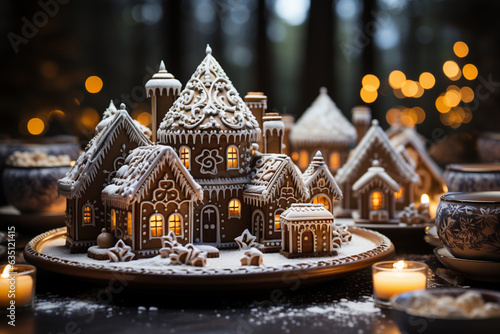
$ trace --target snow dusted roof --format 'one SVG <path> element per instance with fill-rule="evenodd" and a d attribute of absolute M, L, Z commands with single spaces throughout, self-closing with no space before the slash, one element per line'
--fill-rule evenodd
<path fill-rule="evenodd" d="M 310 191 L 314 180 L 321 178 L 325 179 L 325 186 L 333 190 L 335 200 L 341 200 L 343 197 L 342 191 L 340 189 L 335 179 L 327 166 L 324 161 L 321 151 L 318 150 L 315 156 L 306 170 L 302 175 L 302 179 L 306 187 L 308 187 Z"/>
<path fill-rule="evenodd" d="M 332 213 L 324 208 L 324 205 L 320 204 L 298 203 L 293 203 L 290 208 L 286 210 L 280 215 L 281 219 L 289 221 L 318 220 L 323 220 L 328 219 L 333 220 L 333 216 Z"/>
<path fill-rule="evenodd" d="M 75 164 L 66 175 L 63 179 L 58 180 L 58 185 L 59 193 L 64 196 L 70 198 L 80 195 L 94 179 L 99 170 L 103 159 L 109 151 L 118 136 L 119 130 L 123 129 L 126 133 L 130 141 L 136 143 L 141 146 L 144 145 L 151 145 L 151 142 L 146 137 L 133 120 L 125 109 L 125 105 L 121 104 L 120 110 L 113 111 L 113 114 L 107 117 L 105 123 L 101 124 L 100 129 L 88 144 L 85 150 L 77 160 Z"/>
<path fill-rule="evenodd" d="M 256 199 L 260 204 L 265 203 L 282 194 L 278 191 L 285 180 L 287 170 L 304 201 L 309 198 L 309 191 L 302 180 L 300 173 L 297 172 L 298 169 L 289 157 L 283 154 L 260 154 L 254 157 L 253 165 L 251 175 L 251 179 L 244 191 L 244 197 L 249 203 Z"/>
<path fill-rule="evenodd" d="M 319 95 L 308 109 L 304 113 L 292 128 L 290 135 L 290 139 L 293 144 L 309 143 L 313 144 L 336 143 L 344 143 L 351 144 L 356 141 L 357 134 L 354 126 L 350 123 L 327 93 L 326 87 L 322 87 Z"/>
<path fill-rule="evenodd" d="M 188 82 L 178 98 L 163 119 L 158 132 L 160 142 L 165 143 L 175 142 L 178 137 L 182 138 L 186 134 L 192 134 L 199 135 L 202 139 L 204 134 L 244 134 L 256 141 L 259 139 L 260 131 L 258 123 L 256 119 L 241 97 L 224 71 L 211 53 L 211 48 L 207 45 L 206 56 Z"/>
<path fill-rule="evenodd" d="M 406 148 L 411 148 L 415 150 L 419 156 L 422 162 L 431 172 L 436 179 L 443 184 L 445 184 L 443 177 L 443 172 L 430 156 L 427 152 L 425 145 L 420 136 L 413 128 L 407 128 L 390 139 L 391 143 L 395 146 L 403 146 Z"/>
<path fill-rule="evenodd" d="M 174 176 L 176 181 L 184 192 L 199 200 L 203 200 L 203 193 L 200 185 L 196 183 L 188 171 L 170 146 L 158 145 L 151 145 L 135 148 L 128 156 L 123 166 L 118 170 L 116 175 L 108 186 L 106 186 L 102 192 L 102 199 L 106 204 L 124 208 L 136 201 L 139 201 L 156 185 L 152 183 L 162 168 L 168 164 Z"/>
<path fill-rule="evenodd" d="M 115 105 L 111 99 L 109 107 L 104 111 L 102 119 L 98 124 L 95 129 L 96 133 L 100 132 L 102 130 L 113 120 L 112 116 L 117 112 L 117 109 Z M 143 125 L 136 120 L 132 120 L 135 124 L 143 133 L 148 139 L 151 139 L 152 134 L 151 129 Z"/>
<path fill-rule="evenodd" d="M 337 182 L 341 184 L 350 181 L 359 174 L 359 170 L 366 157 L 373 145 L 378 145 L 388 154 L 391 161 L 388 161 L 401 176 L 405 180 L 418 183 L 420 179 L 418 175 L 396 150 L 385 133 L 379 125 L 377 120 L 373 120 L 370 128 L 356 147 L 349 157 L 348 161 L 338 171 L 336 176 Z"/>
<path fill-rule="evenodd" d="M 353 191 L 356 193 L 364 188 L 369 185 L 374 185 L 380 187 L 386 188 L 387 187 L 394 192 L 399 191 L 400 186 L 385 172 L 384 168 L 379 166 L 378 161 L 375 160 L 373 163 L 373 167 L 370 167 L 367 172 L 356 181 L 352 187 Z"/>

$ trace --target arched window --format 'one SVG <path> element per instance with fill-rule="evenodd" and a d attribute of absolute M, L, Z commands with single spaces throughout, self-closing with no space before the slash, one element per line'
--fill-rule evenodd
<path fill-rule="evenodd" d="M 281 213 L 285 210 L 279 209 L 275 211 L 274 222 L 274 229 L 276 230 L 280 230 L 281 228 L 280 217 Z"/>
<path fill-rule="evenodd" d="M 238 159 L 238 149 L 234 146 L 229 146 L 227 150 L 227 163 L 228 169 L 237 169 L 239 168 Z"/>
<path fill-rule="evenodd" d="M 131 212 L 128 212 L 127 217 L 127 233 L 130 237 L 132 234 L 132 216 Z"/>
<path fill-rule="evenodd" d="M 151 237 L 159 237 L 163 236 L 163 216 L 159 214 L 154 214 L 150 216 L 150 233 Z"/>
<path fill-rule="evenodd" d="M 403 189 L 401 186 L 398 191 L 394 193 L 394 197 L 397 201 L 401 201 L 403 197 Z"/>
<path fill-rule="evenodd" d="M 239 200 L 237 199 L 232 199 L 229 203 L 229 217 L 232 218 L 237 217 L 238 219 L 241 215 L 241 204 Z"/>
<path fill-rule="evenodd" d="M 371 209 L 374 210 L 379 210 L 383 209 L 384 205 L 383 201 L 383 194 L 379 191 L 375 191 L 371 193 L 370 199 Z"/>
<path fill-rule="evenodd" d="M 305 150 L 301 150 L 299 155 L 299 159 L 298 164 L 299 162 L 299 166 L 301 169 L 305 169 L 308 167 L 309 161 L 309 155 L 307 151 Z"/>
<path fill-rule="evenodd" d="M 340 155 L 338 152 L 334 152 L 330 154 L 329 164 L 331 169 L 338 169 L 340 166 Z"/>
<path fill-rule="evenodd" d="M 328 199 L 325 195 L 320 195 L 316 197 L 315 197 L 312 202 L 314 204 L 323 204 L 326 210 L 330 210 L 330 203 Z"/>
<path fill-rule="evenodd" d="M 180 159 L 183 165 L 189 170 L 191 165 L 190 162 L 190 149 L 186 146 L 182 146 L 180 149 Z"/>
<path fill-rule="evenodd" d="M 111 232 L 114 232 L 116 228 L 116 213 L 115 209 L 111 209 L 111 214 L 110 212 L 111 218 L 110 216 L 111 222 Z"/>
<path fill-rule="evenodd" d="M 169 220 L 169 230 L 173 231 L 175 234 L 176 235 L 181 235 L 182 233 L 182 229 L 181 222 L 182 224 L 181 218 L 179 214 L 171 214 L 169 217 L 168 222 Z"/>
<path fill-rule="evenodd" d="M 94 211 L 92 206 L 90 205 L 84 205 L 83 208 L 83 221 L 84 225 L 90 225 L 94 224 Z"/>

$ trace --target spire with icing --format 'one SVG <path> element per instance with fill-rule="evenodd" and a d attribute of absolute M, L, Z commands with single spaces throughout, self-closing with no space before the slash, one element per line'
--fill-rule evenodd
<path fill-rule="evenodd" d="M 212 49 L 209 44 L 207 44 L 206 51 L 206 55 L 212 54 Z"/>
<path fill-rule="evenodd" d="M 159 68 L 159 72 L 167 72 L 166 69 L 165 65 L 163 60 L 161 60 Z"/>

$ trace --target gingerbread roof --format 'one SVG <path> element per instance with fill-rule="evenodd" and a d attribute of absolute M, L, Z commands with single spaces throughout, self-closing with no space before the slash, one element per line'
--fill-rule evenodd
<path fill-rule="evenodd" d="M 325 209 L 323 204 L 298 203 L 294 203 L 280 215 L 281 219 L 289 221 L 319 220 L 334 220 L 334 217 L 331 212 Z"/>
<path fill-rule="evenodd" d="M 376 187 L 385 188 L 390 190 L 394 192 L 398 191 L 400 187 L 396 181 L 395 181 L 386 173 L 384 168 L 379 166 L 378 161 L 374 160 L 373 164 L 363 176 L 355 182 L 352 188 L 355 193 L 364 189 Z"/>
<path fill-rule="evenodd" d="M 173 143 L 184 139 L 191 134 L 203 141 L 205 137 L 210 141 L 214 134 L 218 139 L 222 135 L 237 138 L 246 137 L 257 142 L 260 135 L 258 122 L 235 88 L 223 69 L 212 55 L 212 49 L 207 45 L 206 56 L 188 82 L 178 98 L 168 112 L 160 125 L 158 136 L 161 143 Z"/>
<path fill-rule="evenodd" d="M 421 181 L 418 175 L 396 150 L 385 133 L 379 125 L 377 120 L 373 120 L 371 126 L 355 149 L 350 155 L 347 162 L 337 172 L 336 179 L 339 184 L 355 181 L 356 176 L 360 174 L 362 166 L 366 159 L 377 159 L 377 157 L 367 156 L 372 150 L 375 145 L 377 145 L 377 149 L 386 153 L 390 160 L 384 162 L 388 164 L 393 168 L 404 181 L 417 183 Z"/>
<path fill-rule="evenodd" d="M 115 105 L 111 99 L 109 107 L 104 111 L 102 119 L 98 124 L 95 129 L 96 133 L 100 132 L 102 130 L 113 120 L 112 116 L 117 112 L 117 109 Z M 151 139 L 152 134 L 151 129 L 143 125 L 136 120 L 132 120 L 135 124 L 143 133 L 148 139 Z"/>
<path fill-rule="evenodd" d="M 319 95 L 308 109 L 304 113 L 292 128 L 290 135 L 290 141 L 294 144 L 314 144 L 337 143 L 344 143 L 351 144 L 356 141 L 357 134 L 354 127 L 343 114 L 328 94 L 326 88 L 322 87 Z"/>
<path fill-rule="evenodd" d="M 443 172 L 430 156 L 427 151 L 422 140 L 414 129 L 408 128 L 396 135 L 390 139 L 392 144 L 395 146 L 403 146 L 406 148 L 411 148 L 416 151 L 419 156 L 422 163 L 429 169 L 432 174 L 440 183 L 444 184 L 443 176 Z"/>
<path fill-rule="evenodd" d="M 315 156 L 306 170 L 303 174 L 302 179 L 305 185 L 311 190 L 312 185 L 314 180 L 322 178 L 325 180 L 325 186 L 333 190 L 334 198 L 336 200 L 341 200 L 343 197 L 342 191 L 340 189 L 335 179 L 331 173 L 323 158 L 321 151 L 318 150 Z"/>
<path fill-rule="evenodd" d="M 102 192 L 102 199 L 105 204 L 122 208 L 126 208 L 132 203 L 141 201 L 149 191 L 155 190 L 155 186 L 154 182 L 162 168 L 168 164 L 176 182 L 180 185 L 181 190 L 187 195 L 191 195 L 195 200 L 203 200 L 203 192 L 200 185 L 194 180 L 188 171 L 170 146 L 158 145 L 150 145 L 135 148 L 128 156 L 125 162 L 117 172 L 111 183 L 104 188 Z"/>
<path fill-rule="evenodd" d="M 282 194 L 277 190 L 281 189 L 283 183 L 288 172 L 301 197 L 305 202 L 309 197 L 309 191 L 302 180 L 300 172 L 293 162 L 287 155 L 281 154 L 256 154 L 254 158 L 250 181 L 245 188 L 244 193 L 244 198 L 248 203 L 253 204 L 257 203 L 262 204 L 273 200 Z"/>
<path fill-rule="evenodd" d="M 118 136 L 120 131 L 125 131 L 130 141 L 135 143 L 140 146 L 147 145 L 151 145 L 151 143 L 133 120 L 125 109 L 125 105 L 121 103 L 121 108 L 115 112 L 90 141 L 85 150 L 76 161 L 75 164 L 63 178 L 58 181 L 58 189 L 60 194 L 66 197 L 71 198 L 78 196 L 92 183 L 96 176 L 103 160 Z"/>

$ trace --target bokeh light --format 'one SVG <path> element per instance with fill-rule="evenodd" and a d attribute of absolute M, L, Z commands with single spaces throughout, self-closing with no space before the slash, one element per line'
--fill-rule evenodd
<path fill-rule="evenodd" d="M 28 121 L 27 126 L 28 132 L 32 135 L 37 135 L 41 134 L 44 130 L 45 128 L 45 124 L 43 120 L 35 117 L 36 118 L 32 118 Z"/>
<path fill-rule="evenodd" d="M 435 83 L 435 79 L 434 75 L 428 72 L 424 72 L 420 75 L 419 80 L 419 82 L 421 86 L 425 89 L 430 89 L 434 87 Z"/>
<path fill-rule="evenodd" d="M 450 89 L 449 91 L 448 89 L 444 96 L 444 102 L 447 106 L 451 107 L 455 107 L 456 106 L 460 103 L 461 99 L 461 97 L 460 93 L 453 89 Z"/>
<path fill-rule="evenodd" d="M 468 80 L 473 80 L 477 78 L 478 72 L 477 67 L 472 64 L 466 64 L 463 68 L 463 73 L 464 77 Z"/>
<path fill-rule="evenodd" d="M 136 120 L 141 124 L 145 126 L 149 126 L 150 125 L 152 121 L 152 117 L 150 113 L 146 112 L 142 112 L 137 116 Z"/>
<path fill-rule="evenodd" d="M 454 44 L 453 49 L 454 52 L 457 57 L 462 58 L 468 55 L 469 49 L 466 43 L 462 42 L 463 41 L 459 41 Z"/>
<path fill-rule="evenodd" d="M 469 103 L 473 101 L 474 99 L 474 93 L 472 89 L 469 87 L 465 86 L 461 88 L 460 92 L 462 97 L 462 101 L 466 103 Z"/>
<path fill-rule="evenodd" d="M 81 124 L 86 128 L 88 129 L 92 129 L 98 124 L 100 119 L 99 115 L 95 109 L 90 107 L 89 107 L 84 108 L 84 109 L 80 119 Z"/>
<path fill-rule="evenodd" d="M 59 69 L 58 65 L 55 62 L 51 61 L 46 61 L 41 64 L 40 69 L 41 74 L 46 78 L 51 79 L 55 77 L 56 77 L 57 74 Z"/>
<path fill-rule="evenodd" d="M 416 84 L 418 89 L 416 93 L 412 96 L 415 98 L 420 98 L 424 93 L 424 89 L 421 84 L 417 81 L 415 81 Z"/>
<path fill-rule="evenodd" d="M 400 89 L 405 81 L 406 81 L 406 77 L 404 73 L 398 70 L 397 70 L 390 72 L 389 78 L 388 80 L 391 87 L 395 89 Z"/>
<path fill-rule="evenodd" d="M 368 74 L 364 76 L 362 80 L 362 85 L 365 90 L 370 91 L 372 92 L 377 90 L 380 86 L 380 81 L 376 76 L 371 74 Z"/>
<path fill-rule="evenodd" d="M 377 99 L 378 95 L 377 91 L 370 91 L 366 90 L 363 86 L 360 91 L 360 96 L 364 103 L 371 103 L 375 101 Z"/>
<path fill-rule="evenodd" d="M 435 105 L 437 110 L 441 113 L 447 113 L 450 111 L 451 107 L 445 103 L 444 98 L 444 94 L 441 94 L 436 100 Z"/>
<path fill-rule="evenodd" d="M 103 81 L 97 76 L 91 76 L 87 78 L 85 82 L 85 86 L 88 92 L 91 93 L 97 93 L 102 89 L 103 85 Z"/>
<path fill-rule="evenodd" d="M 411 80 L 407 80 L 402 84 L 401 89 L 402 93 L 407 97 L 412 97 L 416 95 L 418 91 L 418 86 L 416 82 Z"/>
<path fill-rule="evenodd" d="M 460 68 L 456 62 L 449 60 L 451 61 L 446 61 L 443 65 L 443 71 L 445 75 L 449 78 L 453 80 L 454 79 L 458 76 L 459 77 L 455 80 L 454 81 L 458 80 L 460 77 Z"/>

